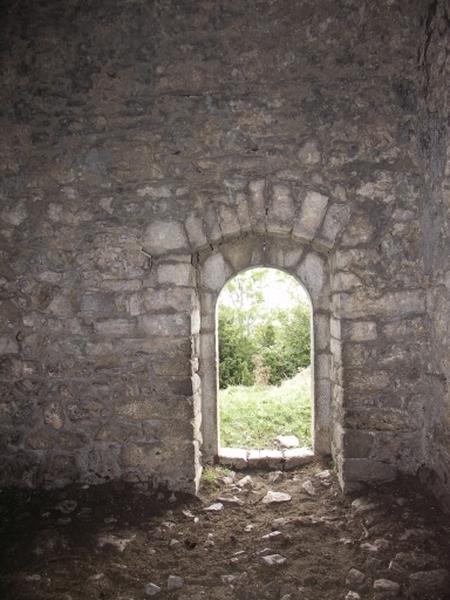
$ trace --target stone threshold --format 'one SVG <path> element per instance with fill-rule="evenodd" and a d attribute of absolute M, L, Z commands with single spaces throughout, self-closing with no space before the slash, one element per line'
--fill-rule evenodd
<path fill-rule="evenodd" d="M 305 447 L 301 448 L 294 448 L 283 450 L 247 450 L 239 448 L 220 448 L 217 461 L 221 465 L 238 470 L 253 469 L 276 470 L 291 470 L 312 462 L 315 456 L 314 451 L 310 448 Z"/>

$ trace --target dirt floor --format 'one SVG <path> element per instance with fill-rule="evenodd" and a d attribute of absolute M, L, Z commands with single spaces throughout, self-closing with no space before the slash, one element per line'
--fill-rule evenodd
<path fill-rule="evenodd" d="M 369 491 L 363 496 L 345 498 L 341 495 L 335 476 L 324 463 L 315 463 L 294 472 L 253 472 L 242 482 L 245 473 L 222 475 L 209 474 L 198 499 L 177 497 L 169 492 L 156 496 L 148 490 L 113 484 L 61 490 L 49 493 L 15 493 L 4 491 L 0 494 L 0 600 L 137 600 L 149 598 L 183 600 L 300 600 L 414 598 L 421 599 L 450 599 L 450 519 L 440 512 L 431 499 L 407 483 Z M 274 496 L 284 502 L 266 503 L 268 491 L 285 493 L 292 498 Z M 219 504 L 216 510 L 205 510 L 212 505 Z"/>

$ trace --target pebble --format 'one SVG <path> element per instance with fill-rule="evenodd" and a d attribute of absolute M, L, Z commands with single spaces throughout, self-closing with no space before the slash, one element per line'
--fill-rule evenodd
<path fill-rule="evenodd" d="M 222 583 L 227 584 L 231 584 L 238 580 L 239 579 L 239 575 L 232 574 L 228 574 L 226 575 L 222 575 L 221 578 Z"/>
<path fill-rule="evenodd" d="M 149 583 L 145 585 L 144 590 L 144 594 L 147 596 L 154 596 L 160 593 L 161 591 L 161 587 L 153 583 Z"/>
<path fill-rule="evenodd" d="M 63 501 L 58 504 L 55 508 L 64 514 L 69 514 L 73 512 L 76 508 L 78 504 L 75 500 L 71 500 L 69 499 Z"/>
<path fill-rule="evenodd" d="M 284 534 L 280 531 L 279 530 L 275 530 L 265 535 L 263 535 L 261 539 L 266 540 L 279 540 L 285 537 Z"/>
<path fill-rule="evenodd" d="M 227 504 L 237 506 L 241 506 L 245 503 L 244 502 L 235 496 L 231 496 L 233 497 L 222 497 L 218 498 L 218 502 L 223 504 Z"/>
<path fill-rule="evenodd" d="M 246 475 L 237 482 L 237 486 L 241 488 L 250 488 L 254 487 L 254 483 L 253 480 L 250 475 Z"/>
<path fill-rule="evenodd" d="M 312 496 L 316 495 L 316 492 L 312 483 L 310 480 L 306 480 L 302 485 L 303 490 L 309 495 Z"/>
<path fill-rule="evenodd" d="M 182 545 L 182 543 L 178 540 L 174 538 L 172 538 L 169 543 L 169 547 L 174 550 L 180 549 Z"/>
<path fill-rule="evenodd" d="M 273 554 L 271 555 L 262 556 L 261 559 L 266 565 L 271 567 L 274 566 L 279 566 L 287 562 L 287 558 L 279 554 Z"/>
<path fill-rule="evenodd" d="M 377 508 L 377 505 L 369 500 L 368 498 L 360 497 L 361 498 L 356 498 L 352 503 L 351 505 L 354 510 L 359 513 L 368 512 Z"/>
<path fill-rule="evenodd" d="M 331 471 L 327 469 L 319 472 L 315 474 L 315 476 L 321 479 L 326 479 L 330 477 L 331 477 Z"/>
<path fill-rule="evenodd" d="M 116 536 L 111 534 L 103 535 L 98 537 L 98 545 L 101 547 L 108 546 L 112 546 L 121 553 L 122 553 L 129 544 L 137 536 L 133 535 L 128 538 L 120 538 Z"/>
<path fill-rule="evenodd" d="M 275 483 L 283 479 L 284 478 L 284 474 L 283 472 L 278 470 L 279 471 L 273 471 L 269 473 L 268 478 L 268 482 L 271 484 Z"/>
<path fill-rule="evenodd" d="M 224 506 L 223 503 L 219 502 L 215 503 L 214 503 L 204 509 L 204 511 L 217 512 L 223 510 Z"/>
<path fill-rule="evenodd" d="M 392 596 L 398 595 L 400 590 L 400 585 L 396 582 L 386 579 L 378 579 L 374 581 L 373 587 L 374 591 L 383 592 Z"/>
<path fill-rule="evenodd" d="M 360 596 L 357 592 L 353 591 L 350 591 L 346 594 L 345 599 L 346 600 L 360 600 L 361 597 Z"/>
<path fill-rule="evenodd" d="M 270 504 L 288 502 L 292 499 L 290 495 L 286 493 L 282 492 L 268 491 L 267 493 L 262 500 L 262 503 L 266 504 Z"/>
<path fill-rule="evenodd" d="M 286 448 L 296 448 L 300 446 L 300 442 L 297 436 L 293 435 L 280 435 L 275 438 L 275 440 L 281 447 Z"/>
<path fill-rule="evenodd" d="M 169 575 L 168 578 L 167 583 L 167 587 L 168 591 L 171 591 L 179 589 L 184 585 L 184 580 L 182 577 L 175 575 Z"/>
<path fill-rule="evenodd" d="M 365 579 L 365 574 L 359 570 L 355 568 L 352 568 L 348 571 L 345 583 L 351 587 L 357 587 L 361 585 L 364 581 Z"/>

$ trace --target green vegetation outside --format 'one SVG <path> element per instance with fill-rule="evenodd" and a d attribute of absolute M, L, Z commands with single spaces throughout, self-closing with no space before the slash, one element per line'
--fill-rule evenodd
<path fill-rule="evenodd" d="M 283 382 L 280 386 L 231 386 L 224 390 L 219 390 L 220 424 L 220 447 L 235 447 L 251 449 L 266 449 L 275 448 L 274 439 L 279 435 L 295 435 L 299 438 L 301 446 L 311 446 L 311 380 L 310 369 L 307 368 L 292 378 Z"/>

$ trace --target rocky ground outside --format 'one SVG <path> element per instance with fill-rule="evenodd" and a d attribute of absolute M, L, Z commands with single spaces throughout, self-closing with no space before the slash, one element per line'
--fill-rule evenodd
<path fill-rule="evenodd" d="M 300 470 L 287 473 L 277 471 L 241 473 L 219 471 L 217 477 L 210 473 L 198 498 L 189 498 L 161 492 L 156 496 L 144 486 L 110 485 L 67 489 L 44 493 L 2 491 L 0 498 L 1 540 L 0 561 L 0 599 L 8 600 L 145 600 L 149 598 L 181 600 L 382 600 L 386 598 L 445 600 L 450 598 L 450 519 L 441 513 L 432 500 L 409 482 L 367 491 L 363 496 L 342 497 L 334 474 L 325 463 L 314 462 Z"/>

